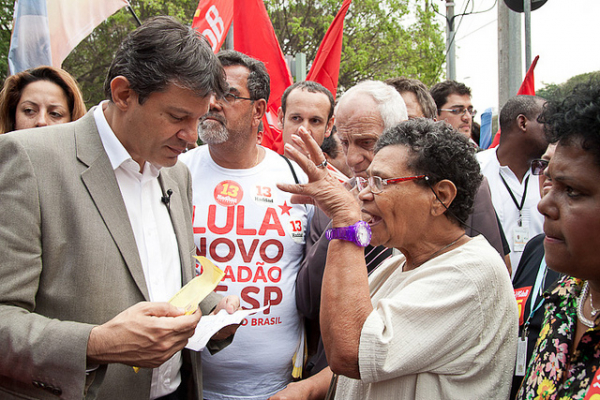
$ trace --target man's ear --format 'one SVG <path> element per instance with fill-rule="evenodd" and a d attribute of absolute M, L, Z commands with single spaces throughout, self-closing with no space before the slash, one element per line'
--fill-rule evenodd
<path fill-rule="evenodd" d="M 129 82 L 127 78 L 123 76 L 117 76 L 113 78 L 110 84 L 111 89 L 112 101 L 121 111 L 126 111 L 131 105 L 133 101 L 138 101 L 138 96 L 136 92 L 132 89 Z"/>
<path fill-rule="evenodd" d="M 266 111 L 267 104 L 265 99 L 259 99 L 254 102 L 253 113 L 253 119 L 256 124 L 257 127 L 258 125 L 262 119 Z"/>
<path fill-rule="evenodd" d="M 522 114 L 519 114 L 517 117 L 517 125 L 520 131 L 525 132 L 527 128 L 527 125 L 528 121 L 526 116 Z"/>
<path fill-rule="evenodd" d="M 335 116 L 332 116 L 329 120 L 327 124 L 327 127 L 325 133 L 324 138 L 326 138 L 330 136 L 335 122 Z"/>
<path fill-rule="evenodd" d="M 278 129 L 283 130 L 284 120 L 284 114 L 282 108 L 283 107 L 279 107 L 278 112 Z"/>
<path fill-rule="evenodd" d="M 452 202 L 455 198 L 457 193 L 457 189 L 453 182 L 449 181 L 451 180 L 444 179 L 432 186 L 433 191 L 437 194 L 437 198 L 435 198 L 432 204 L 432 214 L 436 216 L 441 215 L 449 208 Z"/>

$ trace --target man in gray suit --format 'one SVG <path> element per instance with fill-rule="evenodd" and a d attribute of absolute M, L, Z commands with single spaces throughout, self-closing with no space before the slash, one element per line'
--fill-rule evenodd
<path fill-rule="evenodd" d="M 81 399 L 110 399 L 201 398 L 201 376 L 195 354 L 182 351 L 202 315 L 225 308 L 229 313 L 240 307 L 238 298 L 222 298 L 212 292 L 200 305 L 201 312 L 188 315 L 165 302 L 194 276 L 190 174 L 176 157 L 196 140 L 199 120 L 207 112 L 211 94 L 223 95 L 226 85 L 223 69 L 203 38 L 169 17 L 159 17 L 144 24 L 125 39 L 117 52 L 105 82 L 107 100 L 76 122 L 0 135 L 0 196 L 3 206 L 0 225 L 0 398 Z M 227 344 L 232 330 L 225 330 L 214 336 L 208 350 L 217 350 Z M 143 367 L 137 374 L 131 366 Z"/>

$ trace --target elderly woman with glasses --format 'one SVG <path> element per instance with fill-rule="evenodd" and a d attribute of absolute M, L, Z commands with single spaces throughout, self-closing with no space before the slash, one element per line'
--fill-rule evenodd
<path fill-rule="evenodd" d="M 321 309 L 321 332 L 331 371 L 340 375 L 336 390 L 336 399 L 507 399 L 515 361 L 517 330 L 517 309 L 509 277 L 501 258 L 482 236 L 471 239 L 465 235 L 463 224 L 473 203 L 473 197 L 482 178 L 473 148 L 466 138 L 444 123 L 421 119 L 404 122 L 383 133 L 376 145 L 374 158 L 367 172 L 369 179 L 357 178 L 358 200 L 322 168 L 322 156 L 314 140 L 304 130 L 292 140 L 304 143 L 311 152 L 310 160 L 288 145 L 286 149 L 310 177 L 310 183 L 302 185 L 279 185 L 283 189 L 295 194 L 294 201 L 315 203 L 332 218 L 331 239 L 323 281 Z M 369 236 L 373 245 L 383 244 L 398 250 L 401 254 L 391 258 L 367 276 L 362 246 L 366 246 Z"/>
<path fill-rule="evenodd" d="M 546 262 L 549 268 L 567 275 L 545 293 L 545 312 L 544 321 L 524 378 L 516 399 L 600 399 L 600 251 L 600 161 L 600 81 L 593 81 L 579 86 L 562 102 L 548 102 L 540 117 L 550 142 L 557 144 L 555 152 L 544 173 L 551 183 L 538 206 L 539 211 L 544 215 L 544 246 Z"/>

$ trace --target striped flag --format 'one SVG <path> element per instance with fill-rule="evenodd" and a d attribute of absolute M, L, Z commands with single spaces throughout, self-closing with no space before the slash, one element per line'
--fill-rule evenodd
<path fill-rule="evenodd" d="M 12 74 L 43 65 L 51 65 L 59 69 L 63 61 L 77 44 L 91 33 L 95 27 L 119 9 L 129 4 L 127 0 L 15 0 L 13 30 L 9 52 L 9 69 Z"/>

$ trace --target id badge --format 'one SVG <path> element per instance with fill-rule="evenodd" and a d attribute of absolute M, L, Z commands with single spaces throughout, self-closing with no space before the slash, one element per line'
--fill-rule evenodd
<path fill-rule="evenodd" d="M 516 226 L 513 231 L 513 250 L 516 252 L 521 252 L 524 250 L 525 246 L 529 240 L 529 228 L 525 226 Z"/>
<path fill-rule="evenodd" d="M 527 363 L 527 337 L 519 337 L 517 345 L 517 354 L 515 372 L 515 376 L 524 376 L 526 371 Z"/>

